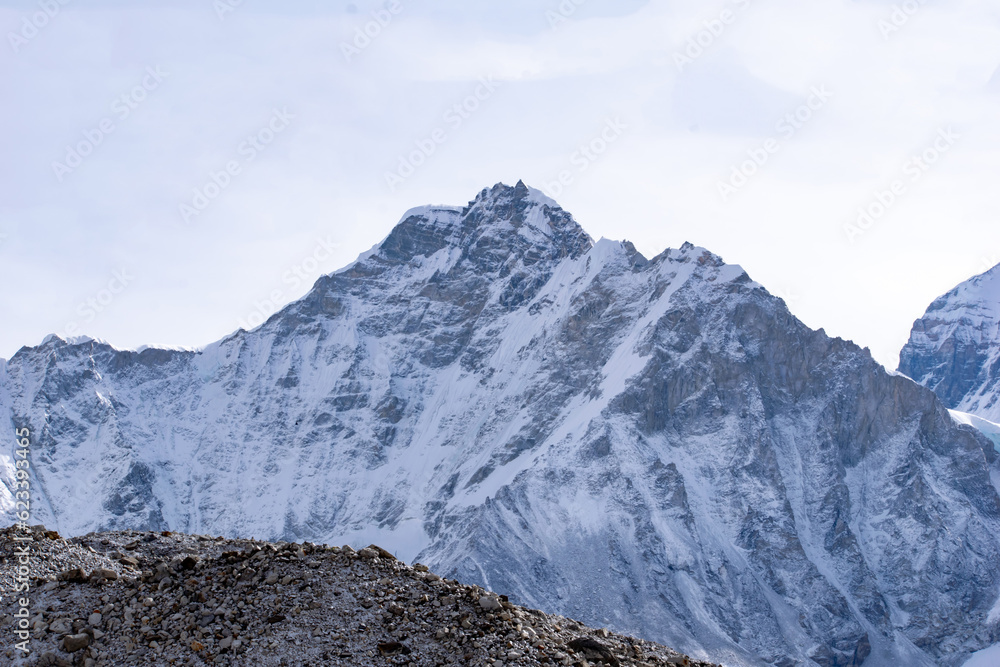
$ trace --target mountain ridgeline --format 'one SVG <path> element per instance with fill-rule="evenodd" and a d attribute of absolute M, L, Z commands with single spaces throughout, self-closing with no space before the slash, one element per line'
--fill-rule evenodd
<path fill-rule="evenodd" d="M 122 351 L 100 342 L 50 339 L 0 364 L 0 411 L 33 432 L 33 520 L 71 536 L 98 530 L 148 529 L 351 545 L 380 544 L 405 560 L 419 559 L 444 575 L 510 595 L 511 601 L 645 637 L 725 665 L 958 665 L 971 653 L 1000 640 L 1000 497 L 990 478 L 1000 467 L 990 442 L 973 429 L 956 423 L 933 391 L 885 370 L 857 345 L 809 329 L 739 267 L 689 243 L 647 259 L 626 242 L 592 241 L 567 211 L 520 182 L 482 190 L 466 207 L 424 207 L 409 211 L 383 242 L 248 333 L 242 330 L 197 352 L 164 350 Z M 0 507 L 13 520 L 13 463 L 2 459 Z"/>
<path fill-rule="evenodd" d="M 966 281 L 934 301 L 923 316 L 914 323 L 908 343 L 901 352 L 899 370 L 916 381 L 934 390 L 947 406 L 995 422 L 1000 422 L 1000 264 L 987 271 Z"/>

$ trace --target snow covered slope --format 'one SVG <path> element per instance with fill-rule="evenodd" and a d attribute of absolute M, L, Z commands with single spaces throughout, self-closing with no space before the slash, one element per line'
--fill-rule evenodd
<path fill-rule="evenodd" d="M 953 665 L 999 640 L 1000 498 L 990 481 L 998 459 L 989 440 L 956 421 L 931 391 L 886 371 L 855 345 L 808 329 L 741 269 L 689 244 L 646 260 L 628 242 L 592 241 L 570 215 L 544 196 L 520 184 L 483 190 L 468 206 L 412 209 L 381 244 L 249 333 L 242 331 L 199 351 L 119 351 L 103 343 L 50 340 L 17 353 L 0 376 L 0 401 L 15 425 L 29 425 L 35 435 L 35 519 L 68 534 L 129 527 L 362 545 L 374 542 L 453 576 L 507 593 L 522 603 L 648 637 L 729 665 Z"/>
<path fill-rule="evenodd" d="M 961 284 L 932 303 L 923 317 L 915 322 L 908 342 L 901 352 L 899 371 L 933 390 L 948 407 L 1000 423 L 1000 264 L 992 269 Z"/>
<path fill-rule="evenodd" d="M 997 667 L 1000 663 L 1000 644 L 998 644 L 975 653 L 968 661 L 964 663 L 963 667 Z"/>
<path fill-rule="evenodd" d="M 969 425 L 976 428 L 994 443 L 994 447 L 1000 452 L 1000 424 L 986 420 L 975 415 L 954 410 L 949 410 L 953 417 L 958 423 Z"/>

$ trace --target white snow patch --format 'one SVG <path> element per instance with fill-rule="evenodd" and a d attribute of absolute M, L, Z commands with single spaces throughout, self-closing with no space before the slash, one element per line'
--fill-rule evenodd
<path fill-rule="evenodd" d="M 544 194 L 543 192 L 529 186 L 526 186 L 529 193 L 527 199 L 538 204 L 546 206 L 555 209 L 561 209 L 562 207 L 553 199 Z"/>
<path fill-rule="evenodd" d="M 997 451 L 1000 452 L 1000 424 L 988 420 L 973 414 L 968 413 L 955 410 L 949 410 L 953 420 L 961 424 L 972 426 L 988 437 L 993 443 Z"/>
<path fill-rule="evenodd" d="M 962 667 L 998 667 L 1000 664 L 1000 644 L 996 644 L 992 646 L 975 653 L 964 663 Z"/>
<path fill-rule="evenodd" d="M 56 340 L 61 341 L 69 345 L 77 345 L 92 342 L 103 343 L 107 342 L 105 341 L 85 335 L 63 337 L 57 334 L 49 334 L 44 337 L 41 344 L 43 345 Z"/>

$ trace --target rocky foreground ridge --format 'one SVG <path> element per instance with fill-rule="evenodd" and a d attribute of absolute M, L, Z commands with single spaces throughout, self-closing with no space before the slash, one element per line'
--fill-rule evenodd
<path fill-rule="evenodd" d="M 583 626 L 572 620 L 513 605 L 502 595 L 437 576 L 422 565 L 407 565 L 376 545 L 358 551 L 345 547 L 221 538 L 165 532 L 107 532 L 66 539 L 38 525 L 32 529 L 30 656 L 14 649 L 16 598 L 13 594 L 17 564 L 14 536 L 26 534 L 13 527 L 0 531 L 0 630 L 5 638 L 2 662 L 18 665 L 348 665 L 712 665 L 690 659 L 660 645 Z"/>

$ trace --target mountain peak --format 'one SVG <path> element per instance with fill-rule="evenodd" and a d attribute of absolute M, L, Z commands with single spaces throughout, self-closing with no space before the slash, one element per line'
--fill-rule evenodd
<path fill-rule="evenodd" d="M 1000 311 L 1000 264 L 997 265 L 957 286 L 947 294 L 937 299 L 943 303 L 950 299 L 956 298 L 966 303 L 972 303 L 978 306 L 983 306 L 995 311 Z"/>
<path fill-rule="evenodd" d="M 528 205 L 540 206 L 562 211 L 562 206 L 539 190 L 526 185 L 521 179 L 513 187 L 500 182 L 489 188 L 483 188 L 477 195 L 463 210 L 463 215 L 478 204 L 524 202 Z"/>
<path fill-rule="evenodd" d="M 488 273 L 513 260 L 531 265 L 546 259 L 552 260 L 583 255 L 593 244 L 592 240 L 567 211 L 541 192 L 519 181 L 514 187 L 501 183 L 483 189 L 465 207 L 447 206 L 423 206 L 408 210 L 387 237 L 373 251 L 362 256 L 352 269 L 365 271 L 359 265 L 366 263 L 399 265 L 430 257 L 449 248 L 458 250 L 462 258 L 475 262 Z"/>
<path fill-rule="evenodd" d="M 462 222 L 469 236 L 473 238 L 491 238 L 505 239 L 513 243 L 512 248 L 536 252 L 556 258 L 568 256 L 576 257 L 585 252 L 593 245 L 592 240 L 568 212 L 564 211 L 556 202 L 538 190 L 529 187 L 519 180 L 514 187 L 499 183 L 483 191 L 462 210 Z"/>
<path fill-rule="evenodd" d="M 1000 264 L 971 278 L 934 300 L 922 317 L 915 321 L 909 339 L 900 354 L 899 371 L 934 391 L 948 407 L 992 421 L 1000 421 L 1000 300 Z"/>

